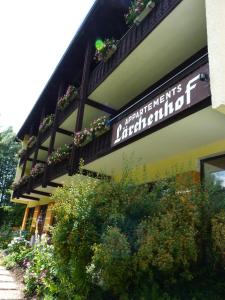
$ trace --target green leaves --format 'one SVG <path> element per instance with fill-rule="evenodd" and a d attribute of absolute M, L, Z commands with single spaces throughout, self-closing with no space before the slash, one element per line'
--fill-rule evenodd
<path fill-rule="evenodd" d="M 16 155 L 20 147 L 20 144 L 15 141 L 15 135 L 12 130 L 12 128 L 10 128 L 5 131 L 1 132 L 0 133 L 0 205 L 4 205 L 9 204 L 10 200 L 11 185 L 15 176 L 18 159 Z"/>
<path fill-rule="evenodd" d="M 194 185 L 191 181 L 172 178 L 158 182 L 149 190 L 147 185 L 139 185 L 127 175 L 117 182 L 110 180 L 98 180 L 80 175 L 75 175 L 71 184 L 58 189 L 53 197 L 57 222 L 53 232 L 54 258 L 57 271 L 58 295 L 59 299 L 125 299 L 140 300 L 155 299 L 159 300 L 180 299 L 211 299 L 206 295 L 216 295 L 218 299 L 223 299 L 225 287 L 223 280 L 225 274 L 224 269 L 225 195 L 224 189 L 211 183 L 206 184 L 204 188 Z"/>

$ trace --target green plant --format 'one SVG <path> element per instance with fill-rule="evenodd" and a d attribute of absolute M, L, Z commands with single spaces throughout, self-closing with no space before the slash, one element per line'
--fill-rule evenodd
<path fill-rule="evenodd" d="M 57 292 L 57 271 L 54 258 L 54 248 L 52 245 L 48 245 L 47 241 L 43 239 L 43 241 L 35 245 L 30 256 L 31 259 L 27 262 L 26 261 L 27 267 L 24 277 L 25 289 L 25 295 L 32 296 L 36 294 L 41 297 L 46 293 L 55 296 Z"/>
<path fill-rule="evenodd" d="M 4 262 L 5 266 L 10 269 L 11 268 L 18 266 L 22 267 L 25 259 L 29 256 L 31 250 L 29 244 L 29 243 L 27 240 L 20 236 L 21 237 L 14 237 L 8 245 L 7 248 L 7 255 Z"/>
<path fill-rule="evenodd" d="M 53 197 L 56 202 L 55 207 L 55 213 L 57 222 L 53 232 L 53 242 L 58 273 L 58 292 L 59 298 L 96 299 L 155 299 L 167 300 L 182 299 L 211 299 L 212 295 L 222 300 L 225 289 L 223 279 L 225 275 L 223 264 L 224 255 L 223 247 L 225 200 L 225 190 L 213 183 L 207 183 L 203 189 L 187 179 L 187 185 L 178 183 L 177 178 L 172 178 L 158 182 L 150 191 L 147 185 L 137 185 L 135 180 L 127 176 L 129 169 L 118 183 L 111 180 L 94 180 L 83 176 L 75 177 L 71 184 L 57 190 Z"/>
<path fill-rule="evenodd" d="M 56 150 L 50 154 L 47 161 L 48 165 L 53 165 L 68 158 L 71 152 L 71 145 L 68 145 L 66 144 L 60 147 Z"/>
<path fill-rule="evenodd" d="M 76 96 L 77 96 L 78 92 L 75 86 L 70 85 L 67 90 L 65 95 L 64 95 L 58 100 L 57 107 L 60 111 L 63 111 L 69 104 L 70 103 L 71 103 Z"/>
<path fill-rule="evenodd" d="M 12 227 L 11 223 L 7 224 L 1 225 L 0 230 L 0 249 L 6 249 L 13 236 Z"/>

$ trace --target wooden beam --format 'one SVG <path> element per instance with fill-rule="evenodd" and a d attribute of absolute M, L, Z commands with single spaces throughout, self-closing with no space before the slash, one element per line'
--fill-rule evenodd
<path fill-rule="evenodd" d="M 38 201 L 41 199 L 39 198 L 34 197 L 30 196 L 22 195 L 19 197 L 22 198 L 30 200 Z"/>
<path fill-rule="evenodd" d="M 28 159 L 28 154 L 26 149 L 25 157 L 23 165 L 21 174 L 21 178 L 25 175 L 26 167 Z"/>
<path fill-rule="evenodd" d="M 90 40 L 87 44 L 84 62 L 83 72 L 82 76 L 82 80 L 80 90 L 80 100 L 78 104 L 78 111 L 75 126 L 75 130 L 73 131 L 77 132 L 81 130 L 82 128 L 84 113 L 85 104 L 87 99 L 88 91 L 88 83 L 90 75 L 90 68 L 92 61 L 93 49 L 92 44 L 92 40 Z M 70 176 L 74 174 L 76 169 L 77 169 L 79 162 L 79 149 L 76 148 L 74 144 L 73 145 L 71 153 L 70 163 L 68 173 Z"/>
<path fill-rule="evenodd" d="M 51 194 L 46 192 L 35 190 L 31 190 L 31 194 L 32 193 L 39 195 L 50 197 L 51 195 Z"/>
<path fill-rule="evenodd" d="M 45 151 L 49 152 L 48 151 L 48 148 L 43 146 L 39 146 L 39 149 Z"/>
<path fill-rule="evenodd" d="M 91 177 L 98 179 L 105 179 L 110 180 L 111 178 L 112 177 L 103 174 L 92 171 L 86 170 L 87 169 L 82 169 L 81 171 L 81 175 L 83 175 Z"/>
<path fill-rule="evenodd" d="M 39 130 L 37 137 L 37 139 L 35 147 L 34 157 L 32 163 L 31 170 L 34 167 L 37 161 L 38 154 L 40 145 L 40 138 L 41 134 Z M 34 178 L 30 177 L 28 185 L 28 191 L 27 191 L 29 195 L 31 188 L 32 190 L 33 179 Z M 43 120 L 45 116 L 45 106 L 43 106 L 40 120 L 40 125 Z"/>
<path fill-rule="evenodd" d="M 36 160 L 36 163 L 45 163 L 45 161 L 40 160 Z M 26 160 L 32 162 L 34 160 L 31 158 L 29 158 Z"/>
<path fill-rule="evenodd" d="M 74 133 L 70 131 L 64 130 L 66 129 L 58 128 L 57 128 L 56 132 L 57 130 L 57 132 L 68 136 L 73 137 Z"/>
<path fill-rule="evenodd" d="M 117 110 L 114 109 L 110 107 L 103 104 L 97 102 L 90 99 L 87 99 L 86 104 L 97 109 L 105 112 L 111 115 L 115 115 L 117 114 Z"/>
<path fill-rule="evenodd" d="M 58 183 L 52 182 L 48 182 L 47 185 L 51 187 L 57 187 L 55 188 L 59 187 L 63 187 L 63 185 Z"/>

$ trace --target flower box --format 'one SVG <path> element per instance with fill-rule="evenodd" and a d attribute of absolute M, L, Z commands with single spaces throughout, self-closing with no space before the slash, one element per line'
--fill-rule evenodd
<path fill-rule="evenodd" d="M 117 48 L 118 41 L 116 39 L 112 38 L 108 39 L 106 39 L 102 42 L 102 46 L 101 48 L 96 50 L 94 58 L 97 62 L 103 61 L 105 62 L 109 60 L 115 52 L 116 52 Z"/>
<path fill-rule="evenodd" d="M 22 177 L 21 177 L 18 182 L 13 182 L 12 187 L 13 190 L 15 190 L 19 188 L 27 183 L 28 183 L 28 182 L 30 178 L 31 177 L 26 175 Z"/>
<path fill-rule="evenodd" d="M 111 58 L 116 51 L 117 50 L 117 46 L 116 45 L 112 45 L 110 49 L 108 49 L 108 50 L 104 57 L 103 56 L 103 61 L 106 62 Z"/>
<path fill-rule="evenodd" d="M 52 152 L 48 158 L 47 163 L 49 165 L 53 165 L 66 159 L 69 158 L 71 151 L 71 145 L 69 145 L 65 144 L 57 149 L 53 152 Z"/>
<path fill-rule="evenodd" d="M 78 94 L 78 93 L 77 89 L 73 86 L 70 85 L 67 90 L 66 94 L 59 99 L 57 105 L 58 110 L 62 111 L 75 99 Z"/>
<path fill-rule="evenodd" d="M 31 170 L 30 174 L 33 178 L 39 175 L 44 173 L 45 165 L 46 164 L 41 163 L 37 163 Z"/>
<path fill-rule="evenodd" d="M 75 133 L 74 142 L 75 146 L 78 147 L 82 147 L 91 142 L 93 138 L 93 135 L 91 131 L 87 129 L 83 129 L 85 130 Z"/>
<path fill-rule="evenodd" d="M 134 24 L 139 25 L 144 19 L 152 10 L 155 6 L 155 4 L 156 0 L 136 0 L 132 1 L 127 14 L 125 14 L 126 23 L 130 26 L 131 26 Z"/>
<path fill-rule="evenodd" d="M 18 153 L 18 157 L 21 158 L 24 156 L 27 150 L 25 149 L 20 149 Z"/>
<path fill-rule="evenodd" d="M 49 127 L 51 127 L 54 121 L 54 116 L 55 118 L 54 114 L 51 114 L 44 118 L 39 127 L 39 129 L 42 133 L 46 131 Z"/>
<path fill-rule="evenodd" d="M 137 25 L 139 25 L 152 10 L 155 6 L 155 2 L 151 0 L 152 1 L 149 1 L 144 10 L 135 18 L 134 23 Z"/>
<path fill-rule="evenodd" d="M 98 118 L 99 119 L 93 121 L 90 126 L 91 127 L 90 130 L 93 134 L 94 137 L 98 137 L 105 133 L 106 132 L 110 129 L 110 126 L 108 124 L 108 120 L 106 116 L 105 116 Z"/>

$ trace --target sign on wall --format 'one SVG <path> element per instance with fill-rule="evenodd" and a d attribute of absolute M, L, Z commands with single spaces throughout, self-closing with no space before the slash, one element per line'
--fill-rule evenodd
<path fill-rule="evenodd" d="M 145 131 L 174 116 L 209 97 L 210 93 L 209 79 L 209 66 L 206 64 L 164 92 L 148 102 L 123 119 L 113 125 L 112 136 L 112 147 L 117 145 Z"/>

